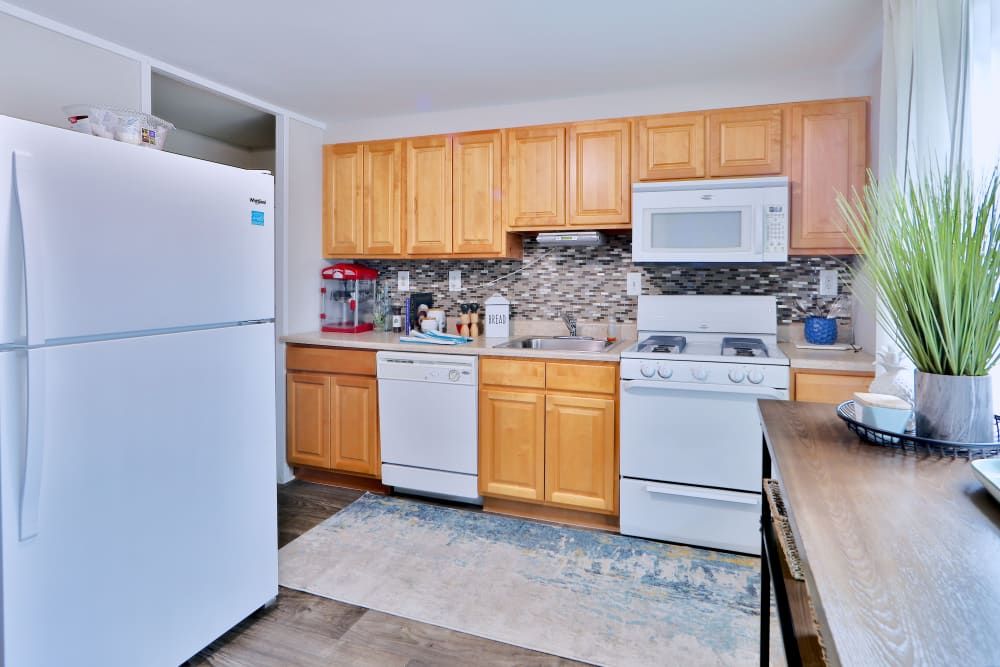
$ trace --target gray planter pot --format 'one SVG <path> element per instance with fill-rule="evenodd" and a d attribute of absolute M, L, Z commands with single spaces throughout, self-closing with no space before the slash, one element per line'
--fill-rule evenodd
<path fill-rule="evenodd" d="M 997 441 L 992 399 L 992 382 L 990 376 L 962 376 L 940 375 L 915 371 L 915 416 L 916 432 L 917 436 L 953 442 L 976 443 Z"/>

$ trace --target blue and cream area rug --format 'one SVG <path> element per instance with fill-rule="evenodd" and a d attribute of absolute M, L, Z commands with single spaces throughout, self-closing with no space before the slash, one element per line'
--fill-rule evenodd
<path fill-rule="evenodd" d="M 471 634 L 590 663 L 611 665 L 756 665 L 759 658 L 759 559 L 432 505 L 398 498 L 368 494 L 279 550 L 280 584 L 294 589 Z"/>

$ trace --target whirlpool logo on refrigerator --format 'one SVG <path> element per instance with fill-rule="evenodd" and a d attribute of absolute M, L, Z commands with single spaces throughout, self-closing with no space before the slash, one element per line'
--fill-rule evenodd
<path fill-rule="evenodd" d="M 265 222 L 265 212 L 260 210 L 251 210 L 251 224 L 257 226 L 264 226 Z M 251 197 L 249 200 L 252 205 L 261 206 L 266 206 L 267 202 L 262 199 Z"/>

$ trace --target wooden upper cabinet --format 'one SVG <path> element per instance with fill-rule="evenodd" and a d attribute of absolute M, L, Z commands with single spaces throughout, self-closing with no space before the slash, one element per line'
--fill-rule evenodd
<path fill-rule="evenodd" d="M 855 188 L 860 194 L 865 184 L 868 155 L 868 109 L 866 100 L 805 103 L 792 105 L 790 115 L 791 135 L 790 167 L 789 172 L 791 191 L 791 225 L 790 254 L 850 254 L 854 252 L 845 232 L 843 219 L 836 202 L 837 192 L 849 197 Z"/>
<path fill-rule="evenodd" d="M 617 472 L 615 444 L 615 400 L 609 399 L 548 395 L 546 399 L 545 498 L 547 502 L 585 510 L 610 512 L 615 509 Z"/>
<path fill-rule="evenodd" d="M 399 255 L 402 251 L 401 233 L 402 229 L 402 141 L 385 141 L 365 144 L 364 153 L 364 252 L 373 255 Z"/>
<path fill-rule="evenodd" d="M 452 141 L 449 135 L 411 139 L 406 140 L 406 238 L 407 252 L 414 255 L 443 254 L 452 252 Z"/>
<path fill-rule="evenodd" d="M 686 113 L 643 117 L 637 119 L 633 178 L 638 181 L 650 181 L 703 178 L 706 173 L 705 159 L 706 113 Z"/>
<path fill-rule="evenodd" d="M 363 160 L 364 150 L 362 144 L 340 144 L 323 146 L 323 254 L 328 257 L 336 257 L 363 253 Z"/>
<path fill-rule="evenodd" d="M 708 176 L 713 177 L 775 175 L 782 173 L 782 107 L 777 107 L 753 108 L 713 111 L 708 114 L 709 133 Z"/>
<path fill-rule="evenodd" d="M 452 252 L 457 253 L 469 253 L 488 254 L 501 252 L 503 242 L 501 178 L 502 168 L 502 133 L 498 131 L 457 134 L 453 139 L 453 237 Z"/>
<path fill-rule="evenodd" d="M 508 228 L 517 229 L 546 228 L 564 226 L 566 222 L 565 201 L 566 188 L 565 167 L 566 128 L 562 126 L 514 128 L 507 133 L 507 171 L 505 201 Z"/>
<path fill-rule="evenodd" d="M 631 209 L 630 150 L 631 144 L 630 125 L 628 120 L 612 120 L 598 122 L 570 124 L 568 130 L 568 224 L 582 227 L 627 226 L 631 224 Z"/>

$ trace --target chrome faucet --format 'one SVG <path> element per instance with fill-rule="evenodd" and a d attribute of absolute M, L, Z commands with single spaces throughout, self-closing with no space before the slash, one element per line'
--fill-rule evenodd
<path fill-rule="evenodd" d="M 560 316 L 567 327 L 569 332 L 569 337 L 577 337 L 577 322 L 575 317 L 566 313 L 560 313 Z"/>

